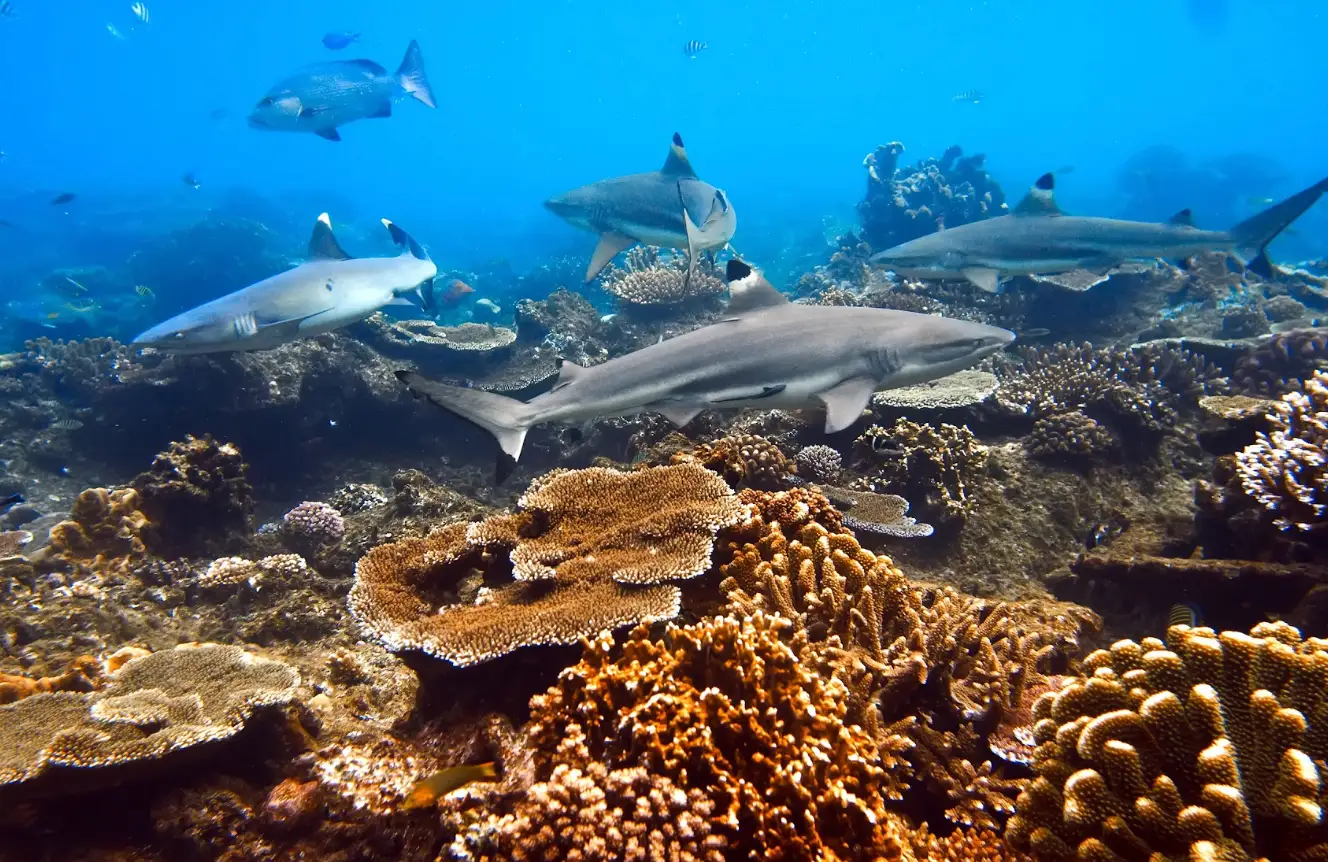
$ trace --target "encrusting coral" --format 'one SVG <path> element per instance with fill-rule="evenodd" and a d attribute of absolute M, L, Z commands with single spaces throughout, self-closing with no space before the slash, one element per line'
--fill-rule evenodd
<path fill-rule="evenodd" d="M 680 591 L 671 582 L 707 572 L 716 533 L 741 518 L 744 508 L 721 478 L 699 466 L 684 464 L 625 473 L 605 468 L 555 472 L 534 483 L 520 501 L 522 512 L 471 524 L 451 524 L 422 539 L 410 539 L 374 548 L 360 561 L 349 600 L 352 613 L 391 650 L 420 650 L 463 666 L 485 661 L 527 645 L 573 643 L 602 629 L 673 617 L 680 607 Z"/>
<path fill-rule="evenodd" d="M 162 759 L 185 749 L 226 739 L 238 733 L 257 710 L 291 703 L 300 680 L 297 672 L 287 664 L 255 656 L 236 646 L 208 644 L 180 646 L 129 660 L 114 673 L 109 684 L 92 694 L 63 691 L 37 694 L 0 707 L 0 790 L 25 789 L 37 782 L 67 790 L 105 779 L 101 771 L 113 767 Z"/>
<path fill-rule="evenodd" d="M 1043 860 L 1178 860 L 1321 859 L 1328 855 L 1328 830 L 1324 823 L 1325 724 L 1328 720 L 1328 641 L 1303 637 L 1286 623 L 1261 623 L 1246 633 L 1173 626 L 1166 640 L 1121 641 L 1084 658 L 1086 676 L 1038 698 L 1033 710 L 1036 750 L 1032 764 L 1037 777 L 1020 796 L 1007 833 L 1011 842 Z"/>
<path fill-rule="evenodd" d="M 639 246 L 628 251 L 624 266 L 611 265 L 600 277 L 600 284 L 605 290 L 624 302 L 639 305 L 669 305 L 696 298 L 722 295 L 726 290 L 726 285 L 712 262 L 700 261 L 688 284 L 687 275 L 688 262 L 685 255 L 669 255 L 661 258 L 659 247 Z"/>
<path fill-rule="evenodd" d="M 780 488 L 797 469 L 795 462 L 787 457 L 775 444 L 763 436 L 751 434 L 737 434 L 724 437 L 712 443 L 699 445 L 688 452 L 680 452 L 673 456 L 673 463 L 697 463 L 719 474 L 732 484 L 771 490 Z"/>
<path fill-rule="evenodd" d="M 1256 442 L 1236 455 L 1236 468 L 1243 490 L 1276 516 L 1275 524 L 1284 531 L 1319 532 L 1328 518 L 1328 373 L 1317 372 L 1304 385 L 1304 392 L 1289 392 L 1267 417 L 1271 431 L 1258 433 Z"/>

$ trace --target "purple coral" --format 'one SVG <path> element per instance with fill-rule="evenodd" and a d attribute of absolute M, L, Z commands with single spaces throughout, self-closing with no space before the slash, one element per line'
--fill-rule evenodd
<path fill-rule="evenodd" d="M 286 514 L 283 518 L 281 530 L 282 534 L 292 545 L 310 548 L 316 548 L 338 544 L 345 534 L 345 524 L 341 513 L 335 508 L 325 503 L 305 501 L 300 504 Z"/>

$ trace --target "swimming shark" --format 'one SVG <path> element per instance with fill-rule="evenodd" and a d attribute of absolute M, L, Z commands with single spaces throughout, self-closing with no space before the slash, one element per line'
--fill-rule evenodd
<path fill-rule="evenodd" d="M 420 245 L 404 231 L 385 218 L 381 220 L 402 253 L 390 258 L 352 258 L 336 241 L 327 212 L 317 217 L 309 245 L 308 260 L 296 267 L 185 312 L 143 332 L 133 342 L 134 346 L 149 347 L 172 353 L 193 354 L 270 349 L 296 339 L 332 331 L 360 320 L 386 305 L 413 304 L 406 296 L 414 294 L 427 308 L 437 267 Z"/>
<path fill-rule="evenodd" d="M 1233 250 L 1249 261 L 1249 269 L 1266 276 L 1272 273 L 1266 249 L 1270 242 L 1328 191 L 1328 177 L 1223 232 L 1196 229 L 1189 210 L 1182 210 L 1167 223 L 1136 222 L 1107 218 L 1064 215 L 1055 203 L 1053 174 L 1043 174 L 1011 214 L 961 225 L 903 243 L 872 256 L 871 260 L 904 276 L 924 278 L 964 278 L 983 290 L 997 293 L 1001 278 L 1018 274 L 1051 274 L 1081 269 L 1099 272 L 1135 258 L 1184 258 L 1209 250 Z"/>
<path fill-rule="evenodd" d="M 733 259 L 726 263 L 732 298 L 725 319 L 589 368 L 565 361 L 553 389 L 526 402 L 479 390 L 442 384 L 410 371 L 395 372 L 414 394 L 486 428 L 511 458 L 519 459 L 528 429 L 543 422 L 573 421 L 657 411 L 680 427 L 709 408 L 824 408 L 826 433 L 842 431 L 860 418 L 874 391 L 934 380 L 967 367 L 1013 342 L 1015 333 L 995 327 L 946 317 L 883 309 L 792 304 L 744 261 Z"/>
<path fill-rule="evenodd" d="M 733 237 L 737 225 L 734 209 L 723 191 L 698 179 L 688 159 L 680 135 L 675 133 L 665 162 L 659 170 L 602 180 L 570 191 L 544 202 L 546 207 L 572 225 L 601 235 L 583 280 L 590 283 L 617 254 L 637 243 L 687 250 L 689 258 L 688 280 L 694 273 L 696 257 L 703 250 L 724 248 Z"/>

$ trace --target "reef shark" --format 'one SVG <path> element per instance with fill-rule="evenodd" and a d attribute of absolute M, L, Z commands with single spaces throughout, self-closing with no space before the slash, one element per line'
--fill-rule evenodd
<path fill-rule="evenodd" d="M 1265 250 L 1270 242 L 1328 191 L 1328 177 L 1223 232 L 1196 229 L 1189 210 L 1183 210 L 1166 223 L 1136 222 L 1107 218 L 1064 215 L 1055 203 L 1053 174 L 1043 174 L 1011 214 L 961 225 L 909 241 L 872 256 L 871 260 L 905 276 L 924 278 L 964 278 L 987 292 L 998 292 L 1001 278 L 1018 274 L 1052 274 L 1076 270 L 1102 271 L 1132 258 L 1184 258 L 1208 250 L 1234 250 L 1249 262 L 1249 269 L 1270 276 L 1272 267 Z"/>
<path fill-rule="evenodd" d="M 674 134 L 666 161 L 659 170 L 602 180 L 573 190 L 545 202 L 546 208 L 575 226 L 601 235 L 584 278 L 589 284 L 617 254 L 637 243 L 687 250 L 689 258 L 688 280 L 693 275 L 697 255 L 703 250 L 724 248 L 732 238 L 736 227 L 736 215 L 724 191 L 698 179 L 688 159 L 680 135 Z"/>
<path fill-rule="evenodd" d="M 735 258 L 726 264 L 732 299 L 725 319 L 589 368 L 564 361 L 553 389 L 526 402 L 479 390 L 440 384 L 409 370 L 396 373 L 414 394 L 486 428 L 510 457 L 518 460 L 529 428 L 548 421 L 579 421 L 651 411 L 660 413 L 680 427 L 708 408 L 825 408 L 827 434 L 844 430 L 860 418 L 874 391 L 934 380 L 967 367 L 1013 342 L 1015 334 L 1005 329 L 946 317 L 883 309 L 792 304 L 747 264 Z"/>
<path fill-rule="evenodd" d="M 381 219 L 396 245 L 404 250 L 399 256 L 387 258 L 353 258 L 337 243 L 326 212 L 315 221 L 306 263 L 185 312 L 141 333 L 132 344 L 182 354 L 260 350 L 269 349 L 296 339 L 332 331 L 362 319 L 388 304 L 414 304 L 405 297 L 415 293 L 421 305 L 429 306 L 437 267 L 415 240 L 387 219 Z"/>

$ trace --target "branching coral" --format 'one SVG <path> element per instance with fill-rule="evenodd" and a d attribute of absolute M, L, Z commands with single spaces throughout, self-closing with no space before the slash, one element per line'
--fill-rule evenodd
<path fill-rule="evenodd" d="M 1250 353 L 1239 360 L 1233 372 L 1233 380 L 1243 391 L 1276 397 L 1290 391 L 1300 390 L 1304 384 L 1315 372 L 1328 366 L 1328 329 L 1321 328 L 1293 329 L 1272 335 Z"/>
<path fill-rule="evenodd" d="M 144 542 L 152 553 L 168 559 L 207 555 L 212 549 L 248 532 L 250 518 L 254 505 L 251 488 L 247 480 L 248 468 L 236 446 L 216 442 L 209 434 L 199 438 L 190 436 L 155 457 L 150 469 L 133 480 L 130 486 L 137 492 L 140 506 L 148 520 L 143 532 Z"/>
<path fill-rule="evenodd" d="M 789 476 L 797 471 L 795 462 L 787 457 L 775 444 L 763 436 L 751 434 L 737 434 L 724 437 L 712 443 L 700 445 L 689 452 L 679 453 L 673 457 L 673 463 L 697 463 L 720 474 L 732 484 L 772 490 L 783 486 Z"/>
<path fill-rule="evenodd" d="M 726 286 L 713 262 L 703 259 L 687 284 L 687 258 L 681 254 L 661 256 L 659 248 L 652 246 L 638 246 L 627 252 L 625 266 L 611 265 L 600 278 L 601 287 L 622 301 L 638 305 L 669 305 L 696 298 L 721 295 L 726 291 Z"/>
<path fill-rule="evenodd" d="M 1112 431 L 1079 411 L 1070 411 L 1041 417 L 1035 422 L 1031 432 L 1024 442 L 1029 452 L 1039 458 L 1054 461 L 1065 461 L 1086 464 L 1109 459 L 1120 450 L 1120 441 Z"/>
<path fill-rule="evenodd" d="M 532 701 L 532 740 L 539 750 L 555 753 L 540 768 L 541 779 L 510 813 L 494 813 L 459 836 L 453 850 L 463 857 L 485 859 L 758 859 L 873 858 L 899 855 L 881 793 L 886 779 L 872 735 L 847 720 L 848 691 L 838 679 L 822 677 L 799 659 L 807 647 L 806 635 L 781 618 L 757 612 L 749 617 L 715 617 L 685 628 L 670 627 L 663 640 L 652 640 L 646 627 L 634 629 L 615 661 L 612 638 L 604 634 L 588 645 L 582 662 L 563 673 L 554 689 Z M 568 796 L 579 787 L 589 793 L 574 804 L 601 816 L 575 816 L 568 809 Z M 608 803 L 632 798 L 630 809 Z"/>
<path fill-rule="evenodd" d="M 1277 516 L 1275 522 L 1282 530 L 1319 531 L 1328 519 L 1328 373 L 1318 371 L 1305 385 L 1305 391 L 1288 393 L 1267 417 L 1272 431 L 1258 433 L 1257 441 L 1236 455 L 1237 472 L 1244 491 Z"/>
<path fill-rule="evenodd" d="M 340 511 L 326 503 L 305 501 L 283 515 L 281 528 L 282 536 L 294 549 L 303 553 L 309 553 L 340 542 L 345 533 L 345 523 Z"/>
<path fill-rule="evenodd" d="M 0 707 L 0 789 L 39 781 L 62 787 L 100 779 L 96 772 L 111 767 L 156 760 L 191 747 L 235 736 L 257 710 L 291 702 L 300 678 L 294 669 L 282 663 L 256 657 L 236 646 L 211 645 L 183 646 L 129 660 L 116 672 L 108 686 L 92 694 L 61 692 L 37 694 Z"/>
<path fill-rule="evenodd" d="M 857 206 L 866 238 L 876 250 L 883 250 L 935 231 L 1002 214 L 1006 209 L 1003 192 L 984 168 L 985 156 L 979 155 L 964 157 L 959 146 L 949 147 L 940 159 L 928 158 L 902 172 L 898 168 L 899 155 L 904 151 L 903 143 L 894 142 L 878 147 L 862 163 L 867 170 L 867 186 L 864 198 Z"/>
<path fill-rule="evenodd" d="M 1285 623 L 1263 623 L 1246 633 L 1171 627 L 1166 640 L 1121 641 L 1084 659 L 1084 669 L 1092 675 L 1040 697 L 1034 706 L 1037 777 L 1021 795 L 1007 834 L 1011 841 L 1045 860 L 1224 859 L 1321 859 L 1328 853 L 1328 835 L 1323 816 L 1324 794 L 1320 771 L 1328 753 L 1323 732 L 1328 713 L 1324 682 L 1328 675 L 1328 641 L 1305 639 Z"/>
<path fill-rule="evenodd" d="M 795 457 L 795 466 L 800 477 L 812 482 L 833 483 L 838 481 L 842 468 L 842 455 L 836 450 L 826 445 L 813 445 L 802 448 Z"/>
<path fill-rule="evenodd" d="M 520 501 L 522 512 L 473 524 L 451 524 L 423 539 L 411 539 L 374 548 L 360 561 L 349 601 L 352 612 L 390 649 L 421 650 L 464 666 L 488 660 L 526 645 L 571 643 L 603 629 L 675 616 L 679 608 L 680 590 L 667 582 L 705 573 L 717 531 L 741 519 L 745 509 L 720 477 L 696 465 L 675 465 L 625 473 L 603 468 L 556 472 L 533 484 Z"/>
<path fill-rule="evenodd" d="M 866 490 L 898 494 L 917 505 L 924 518 L 938 522 L 961 521 L 968 513 L 970 485 L 981 473 L 986 462 L 987 450 L 966 426 L 920 424 L 900 418 L 889 429 L 874 425 L 854 442 L 859 453 L 876 474 L 860 481 Z"/>

